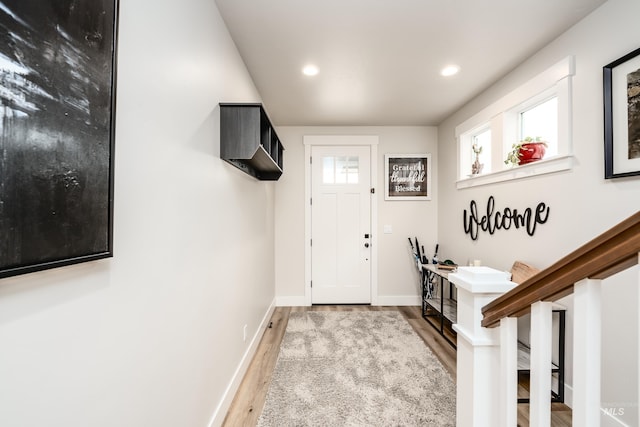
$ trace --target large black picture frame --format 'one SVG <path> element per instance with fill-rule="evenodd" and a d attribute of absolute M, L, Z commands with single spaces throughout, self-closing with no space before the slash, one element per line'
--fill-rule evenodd
<path fill-rule="evenodd" d="M 625 177 L 640 175 L 640 47 L 603 67 L 604 105 L 605 179 Z"/>
<path fill-rule="evenodd" d="M 118 0 L 3 0 L 0 4 L 0 278 L 105 258 L 113 256 L 114 165 L 115 110 L 118 9 Z"/>

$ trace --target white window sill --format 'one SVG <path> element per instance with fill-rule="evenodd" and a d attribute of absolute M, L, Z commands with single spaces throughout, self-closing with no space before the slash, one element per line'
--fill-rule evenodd
<path fill-rule="evenodd" d="M 542 160 L 524 165 L 514 167 L 491 173 L 482 174 L 459 180 L 456 183 L 457 189 L 462 189 L 474 187 L 535 176 L 563 171 L 572 169 L 573 163 L 573 156 L 569 155 L 564 155 Z"/>

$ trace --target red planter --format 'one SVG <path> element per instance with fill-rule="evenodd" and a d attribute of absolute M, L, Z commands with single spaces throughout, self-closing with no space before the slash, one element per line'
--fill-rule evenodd
<path fill-rule="evenodd" d="M 523 143 L 519 151 L 519 165 L 525 164 L 540 160 L 543 158 L 546 150 L 546 145 L 542 142 L 532 142 L 528 143 Z"/>

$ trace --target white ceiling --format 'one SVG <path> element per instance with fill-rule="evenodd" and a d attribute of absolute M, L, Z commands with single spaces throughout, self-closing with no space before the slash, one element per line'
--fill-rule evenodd
<path fill-rule="evenodd" d="M 328 125 L 436 125 L 476 95 L 607 0 L 216 0 L 219 9 L 262 98 L 271 120 L 277 125 Z M 448 79 L 439 75 L 440 69 L 453 62 L 462 68 L 459 74 Z M 315 77 L 304 76 L 300 70 L 308 63 L 315 63 L 321 72 Z"/>

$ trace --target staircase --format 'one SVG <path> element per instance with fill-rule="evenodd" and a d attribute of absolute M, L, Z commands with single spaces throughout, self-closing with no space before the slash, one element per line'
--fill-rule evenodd
<path fill-rule="evenodd" d="M 460 267 L 458 272 L 449 276 L 458 288 L 458 323 L 454 327 L 458 333 L 458 362 L 457 381 L 458 427 L 495 426 L 512 427 L 517 425 L 517 353 L 518 349 L 517 318 L 526 314 L 531 314 L 531 349 L 530 426 L 541 427 L 550 425 L 551 415 L 550 391 L 552 386 L 550 371 L 552 352 L 552 303 L 563 297 L 573 294 L 573 359 L 566 362 L 573 367 L 573 425 L 581 427 L 599 427 L 601 417 L 601 395 L 601 285 L 602 281 L 638 264 L 640 253 L 640 211 L 519 285 L 510 281 L 509 274 L 485 267 Z M 638 405 L 627 410 L 638 411 Z M 638 383 L 637 376 L 629 380 Z"/>

